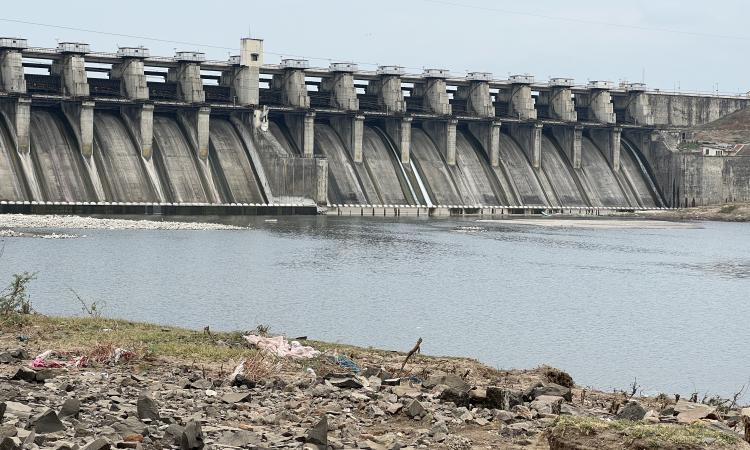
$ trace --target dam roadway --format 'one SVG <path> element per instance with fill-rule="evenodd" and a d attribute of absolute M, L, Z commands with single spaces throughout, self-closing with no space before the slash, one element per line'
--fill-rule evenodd
<path fill-rule="evenodd" d="M 284 60 L 278 65 L 263 65 L 263 41 L 243 38 L 241 54 L 225 62 L 209 62 L 198 52 L 177 52 L 174 58 L 151 58 L 147 49 L 122 47 L 114 54 L 93 53 L 86 43 L 60 43 L 56 49 L 29 48 L 25 39 L 0 37 L 0 212 L 140 213 L 161 214 L 248 214 L 319 213 L 355 215 L 505 214 L 550 211 L 590 214 L 681 206 L 681 195 L 664 195 L 669 180 L 653 167 L 655 133 L 703 124 L 746 107 L 747 97 L 679 96 L 650 91 L 638 83 L 617 87 L 599 80 L 582 87 L 563 77 L 540 84 L 526 74 L 499 81 L 479 71 L 457 79 L 444 70 L 429 69 L 420 75 L 407 75 L 397 66 L 384 66 L 375 72 L 362 72 L 352 63 L 334 63 L 327 69 L 310 68 L 305 60 Z"/>

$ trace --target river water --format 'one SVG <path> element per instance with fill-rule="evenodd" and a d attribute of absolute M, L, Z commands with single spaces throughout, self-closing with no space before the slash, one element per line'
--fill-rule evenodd
<path fill-rule="evenodd" d="M 748 337 L 750 304 L 750 224 L 702 223 L 695 227 L 559 227 L 520 222 L 487 222 L 468 219 L 392 219 L 316 217 L 280 217 L 276 223 L 250 218 L 250 230 L 176 231 L 154 230 L 77 230 L 85 238 L 57 240 L 7 237 L 0 265 L 0 280 L 22 270 L 39 272 L 30 290 L 35 309 L 48 314 L 80 314 L 80 306 L 68 287 L 90 301 L 105 301 L 108 316 L 198 328 L 208 325 L 213 329 L 250 329 L 261 323 L 270 325 L 274 333 L 407 351 L 422 336 L 425 354 L 471 356 L 497 368 L 527 368 L 547 363 L 570 372 L 578 384 L 602 389 L 625 388 L 636 378 L 645 392 L 731 394 L 750 379 L 750 341 Z"/>

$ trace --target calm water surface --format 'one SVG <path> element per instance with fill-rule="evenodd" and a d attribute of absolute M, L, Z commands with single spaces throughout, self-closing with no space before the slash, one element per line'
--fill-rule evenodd
<path fill-rule="evenodd" d="M 450 219 L 404 220 L 309 217 L 281 217 L 276 224 L 252 219 L 252 229 L 239 231 L 79 231 L 86 238 L 63 240 L 8 238 L 0 262 L 2 280 L 19 271 L 39 272 L 31 290 L 35 309 L 50 314 L 80 314 L 80 308 L 68 287 L 90 300 L 104 300 L 109 316 L 198 328 L 209 324 L 212 329 L 253 329 L 258 323 L 270 324 L 273 331 L 331 341 L 406 350 L 421 336 L 425 353 L 470 356 L 499 368 L 524 368 L 547 363 L 570 371 L 577 383 L 605 389 L 626 387 L 636 377 L 646 392 L 730 394 L 750 379 L 750 338 L 750 224 L 703 223 L 699 229 L 567 229 Z M 482 226 L 482 231 L 460 232 L 462 226 Z"/>

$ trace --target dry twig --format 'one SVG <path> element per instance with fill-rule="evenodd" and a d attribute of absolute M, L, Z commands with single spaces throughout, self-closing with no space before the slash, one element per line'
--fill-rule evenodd
<path fill-rule="evenodd" d="M 400 371 L 402 373 L 403 373 L 405 365 L 406 365 L 409 359 L 413 354 L 418 353 L 422 350 L 421 349 L 420 347 L 422 342 L 422 338 L 420 337 L 413 348 L 409 351 L 404 360 L 401 366 Z"/>

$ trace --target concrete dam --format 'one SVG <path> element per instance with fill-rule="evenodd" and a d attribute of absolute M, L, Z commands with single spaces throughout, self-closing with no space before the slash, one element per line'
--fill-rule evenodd
<path fill-rule="evenodd" d="M 263 64 L 263 41 L 243 38 L 241 54 L 226 61 L 207 61 L 200 52 L 179 52 L 172 58 L 151 57 L 146 48 L 125 46 L 114 53 L 93 53 L 86 43 L 60 43 L 56 49 L 32 48 L 21 38 L 0 38 L 0 210 L 5 211 L 117 212 L 146 213 L 192 212 L 231 213 L 315 212 L 376 214 L 463 213 L 497 214 L 547 210 L 564 211 L 635 210 L 679 206 L 681 195 L 664 195 L 668 181 L 654 166 L 652 145 L 659 130 L 674 130 L 709 122 L 746 106 L 747 99 L 690 97 L 647 91 L 642 84 L 617 86 L 599 81 L 576 87 L 572 79 L 558 78 L 542 84 L 525 74 L 495 81 L 490 74 L 477 72 L 455 79 L 445 70 L 432 69 L 410 76 L 397 66 L 383 66 L 374 72 L 361 71 L 352 63 L 333 63 L 328 69 L 311 68 L 306 60 L 284 60 L 278 65 Z"/>

